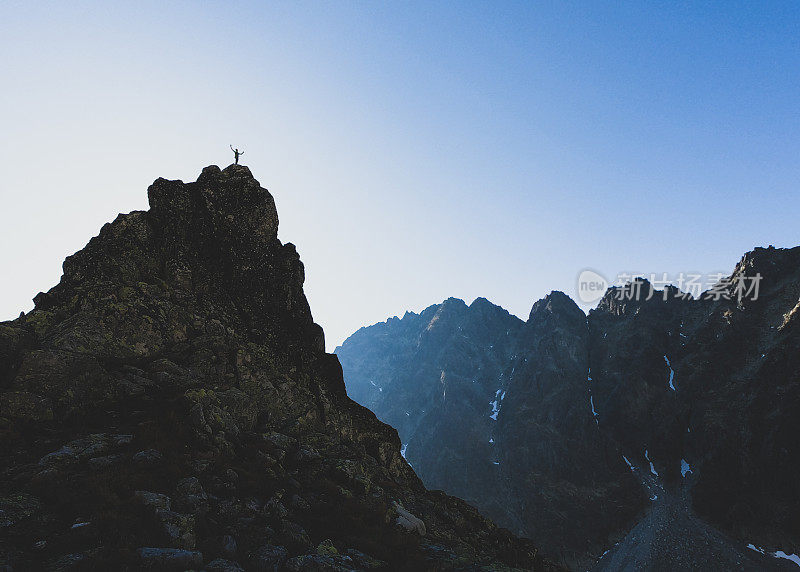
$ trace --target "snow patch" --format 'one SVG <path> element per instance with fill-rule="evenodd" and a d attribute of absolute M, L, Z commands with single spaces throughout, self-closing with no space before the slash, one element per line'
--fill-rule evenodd
<path fill-rule="evenodd" d="M 635 471 L 635 468 L 626 456 L 623 455 L 622 457 L 625 462 L 628 466 L 631 471 Z"/>
<path fill-rule="evenodd" d="M 493 401 L 490 401 L 491 411 L 490 418 L 495 421 L 497 420 L 497 416 L 500 410 L 501 405 L 506 393 L 503 389 L 498 389 L 495 393 L 495 397 Z"/>
<path fill-rule="evenodd" d="M 781 550 L 779 550 L 772 554 L 774 558 L 779 558 L 786 559 L 794 563 L 800 567 L 800 556 L 793 554 L 788 554 Z"/>
<path fill-rule="evenodd" d="M 669 378 L 668 385 L 671 390 L 676 391 L 676 389 L 673 383 L 674 377 L 674 370 L 672 369 L 670 361 L 666 355 L 663 355 L 664 359 L 669 369 Z"/>
<path fill-rule="evenodd" d="M 647 461 L 648 461 L 650 466 L 650 470 L 652 474 L 658 477 L 659 475 L 655 468 L 653 463 L 651 459 L 649 457 L 649 451 L 645 449 L 645 457 Z"/>
<path fill-rule="evenodd" d="M 406 452 L 408 444 L 407 443 L 402 445 L 400 453 L 403 458 L 405 459 L 406 457 Z"/>
<path fill-rule="evenodd" d="M 796 554 L 788 554 L 782 550 L 778 550 L 774 552 L 767 552 L 764 548 L 756 546 L 752 544 L 747 544 L 747 548 L 753 550 L 762 554 L 771 556 L 775 558 L 784 559 L 788 560 L 799 566 L 800 566 L 800 557 Z"/>
<path fill-rule="evenodd" d="M 598 419 L 599 415 L 595 408 L 595 406 L 593 400 L 593 396 L 590 388 L 589 392 L 590 402 L 591 411 L 596 424 L 597 425 L 599 426 L 599 421 Z"/>

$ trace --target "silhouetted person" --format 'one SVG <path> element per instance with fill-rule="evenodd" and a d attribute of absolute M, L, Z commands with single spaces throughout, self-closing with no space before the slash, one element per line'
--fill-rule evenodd
<path fill-rule="evenodd" d="M 241 152 L 237 149 L 239 148 L 234 149 L 231 144 L 230 149 L 234 152 L 235 158 L 235 164 L 238 164 L 239 159 L 240 155 L 244 155 L 244 152 Z"/>

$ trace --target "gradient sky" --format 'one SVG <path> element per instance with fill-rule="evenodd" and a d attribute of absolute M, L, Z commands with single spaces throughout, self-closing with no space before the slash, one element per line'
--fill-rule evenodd
<path fill-rule="evenodd" d="M 118 213 L 147 208 L 146 187 L 157 177 L 194 181 L 204 165 L 231 163 L 230 143 L 245 150 L 243 161 L 275 197 L 280 217 L 280 239 L 295 243 L 306 266 L 306 291 L 316 320 L 325 328 L 329 351 L 357 328 L 455 296 L 468 302 L 481 295 L 525 318 L 533 302 L 555 288 L 574 295 L 577 273 L 589 266 L 612 278 L 619 272 L 727 272 L 754 245 L 800 245 L 797 229 L 800 210 L 800 2 L 391 2 L 134 2 L 5 2 L 0 5 L 0 114 L 1 320 L 32 308 L 32 296 L 58 283 L 63 257 L 79 249 Z"/>

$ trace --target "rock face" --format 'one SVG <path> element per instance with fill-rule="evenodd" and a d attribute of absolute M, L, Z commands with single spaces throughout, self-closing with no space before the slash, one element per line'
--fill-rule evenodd
<path fill-rule="evenodd" d="M 706 295 L 695 301 L 676 296 L 677 291 L 657 292 L 650 299 L 636 303 L 620 303 L 610 291 L 589 318 L 595 390 L 601 425 L 613 435 L 635 464 L 646 465 L 645 450 L 668 487 L 684 482 L 687 468 L 692 471 L 691 501 L 696 511 L 715 525 L 747 542 L 800 554 L 800 492 L 797 477 L 800 471 L 800 333 L 796 321 L 800 284 L 800 249 L 758 249 L 746 254 L 720 289 L 722 296 Z M 752 284 L 755 277 L 761 276 L 758 299 L 738 298 L 736 284 Z M 642 289 L 652 292 L 652 286 L 644 281 Z"/>
<path fill-rule="evenodd" d="M 79 252 L 67 258 L 59 285 L 35 297 L 35 310 L 0 326 L 0 417 L 2 469 L 0 473 L 0 564 L 17 569 L 117 569 L 206 567 L 213 570 L 466 569 L 496 566 L 548 569 L 531 543 L 495 526 L 462 501 L 425 488 L 402 457 L 397 432 L 347 397 L 337 356 L 325 354 L 322 329 L 314 323 L 303 292 L 304 270 L 294 246 L 277 240 L 278 217 L 272 197 L 242 165 L 225 168 L 207 167 L 194 184 L 158 179 L 148 190 L 150 210 L 121 215 Z"/>
<path fill-rule="evenodd" d="M 420 312 L 358 330 L 336 350 L 344 369 L 348 393 L 398 429 L 403 443 L 403 453 L 426 484 L 466 499 L 511 530 L 530 537 L 557 559 L 574 566 L 591 562 L 589 555 L 603 551 L 612 535 L 630 525 L 647 500 L 612 441 L 602 434 L 591 412 L 587 377 L 589 332 L 585 314 L 564 294 L 557 291 L 535 304 L 526 323 L 480 297 L 469 306 L 454 298 Z"/>
<path fill-rule="evenodd" d="M 744 550 L 744 541 L 800 554 L 798 474 L 800 470 L 800 381 L 799 344 L 800 248 L 785 250 L 769 248 L 749 252 L 718 288 L 695 300 L 672 288 L 657 292 L 646 280 L 610 290 L 588 317 L 564 294 L 555 292 L 535 304 L 526 323 L 480 298 L 469 306 L 456 299 L 357 331 L 336 350 L 344 369 L 348 393 L 398 429 L 406 456 L 425 483 L 469 500 L 496 521 L 533 540 L 549 555 L 572 567 L 584 569 L 624 535 L 646 510 L 648 522 L 698 522 L 693 512 L 735 539 Z M 688 499 L 669 503 L 689 512 L 678 519 L 655 519 L 650 508 L 658 497 Z M 739 298 L 736 288 L 761 275 L 758 299 Z M 707 525 L 698 523 L 691 534 L 703 535 Z M 678 560 L 691 566 L 691 554 Z M 746 559 L 731 555 L 731 563 Z M 646 546 L 638 555 L 652 553 Z"/>

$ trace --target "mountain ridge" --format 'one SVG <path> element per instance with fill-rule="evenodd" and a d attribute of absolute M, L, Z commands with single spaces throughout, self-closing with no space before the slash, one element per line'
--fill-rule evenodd
<path fill-rule="evenodd" d="M 531 537 L 552 556 L 579 568 L 587 566 L 648 511 L 648 501 L 630 488 L 628 463 L 645 468 L 652 462 L 667 489 L 679 486 L 687 458 L 696 475 L 687 507 L 731 535 L 796 552 L 799 535 L 788 517 L 788 508 L 766 498 L 768 483 L 787 481 L 775 490 L 794 507 L 800 502 L 800 492 L 787 488 L 794 462 L 775 447 L 800 453 L 791 412 L 798 409 L 798 372 L 791 348 L 798 347 L 797 310 L 800 293 L 800 248 L 779 249 L 756 248 L 742 256 L 729 277 L 695 299 L 670 286 L 658 291 L 645 279 L 607 290 L 596 308 L 586 314 L 565 294 L 555 291 L 533 304 L 528 320 L 514 332 L 513 350 L 502 363 L 493 363 L 492 343 L 506 343 L 511 329 L 500 327 L 473 339 L 450 337 L 441 348 L 459 346 L 461 350 L 447 357 L 401 320 L 380 335 L 382 346 L 371 342 L 381 329 L 361 329 L 335 350 L 343 366 L 349 393 L 399 430 L 407 456 L 425 483 L 455 492 L 518 533 Z M 582 533 L 567 541 L 574 531 L 564 530 L 559 537 L 549 536 L 539 525 L 556 530 L 564 510 L 580 503 L 547 491 L 545 473 L 574 485 L 598 469 L 568 453 L 585 447 L 594 439 L 601 439 L 583 454 L 607 466 L 593 477 L 598 490 L 605 490 L 612 515 L 606 522 L 575 523 Z M 465 378 L 490 369 L 492 380 L 477 393 L 466 383 L 451 398 L 469 403 L 448 421 L 402 420 L 399 404 L 413 417 L 416 396 L 442 401 L 441 379 L 452 379 L 451 368 Z M 466 425 L 493 446 L 463 443 L 454 450 L 436 450 L 432 443 Z M 497 466 L 518 489 L 513 500 L 493 494 Z M 760 296 L 738 298 L 737 280 L 761 276 Z M 769 455 L 770 471 L 757 467 L 767 459 L 743 468 L 736 447 L 741 447 L 745 459 L 754 454 Z M 518 498 L 540 499 L 537 518 Z M 397 353 L 393 336 L 406 327 L 403 353 Z M 363 381 L 378 376 L 384 390 L 377 394 Z M 409 403 L 388 389 L 406 385 Z M 768 430 L 770 417 L 780 421 L 780 434 Z M 584 503 L 584 511 L 603 504 L 599 497 Z M 540 443 L 538 450 L 528 445 L 508 449 L 506 444 Z M 587 420 L 602 436 L 594 436 L 586 426 Z M 649 498 L 657 494 L 635 483 Z M 784 397 L 767 397 L 772 387 Z M 474 486 L 466 492 L 461 488 L 472 479 Z M 747 434 L 764 434 L 760 442 Z M 461 471 L 451 479 L 447 471 Z M 500 440 L 495 430 L 508 435 Z"/>

